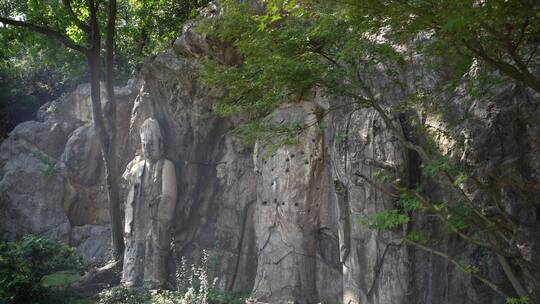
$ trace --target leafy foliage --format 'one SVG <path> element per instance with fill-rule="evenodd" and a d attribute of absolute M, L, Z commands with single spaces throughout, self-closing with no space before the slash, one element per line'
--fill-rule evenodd
<path fill-rule="evenodd" d="M 122 43 L 117 43 L 121 56 L 121 61 L 125 62 L 132 67 L 140 63 L 144 56 L 152 54 L 163 50 L 171 45 L 185 21 L 196 16 L 198 13 L 197 9 L 202 7 L 208 4 L 209 0 L 190 0 L 184 1 L 162 0 L 157 1 L 147 0 L 121 0 L 119 4 L 118 41 L 122 41 Z"/>
<path fill-rule="evenodd" d="M 19 122 L 32 119 L 40 105 L 49 100 L 59 98 L 63 92 L 72 88 L 84 70 L 84 66 L 81 62 L 82 58 L 73 51 L 69 51 L 55 43 L 44 39 L 38 36 L 24 32 L 14 28 L 0 29 L 0 39 L 4 46 L 0 51 L 0 137 L 5 137 L 10 130 Z M 28 44 L 22 44 L 25 40 Z"/>
<path fill-rule="evenodd" d="M 142 289 L 130 289 L 123 286 L 112 287 L 101 292 L 98 297 L 98 304 L 112 304 L 131 303 L 136 304 L 151 303 L 151 297 L 150 293 L 146 290 Z"/>
<path fill-rule="evenodd" d="M 407 234 L 406 238 L 412 241 L 413 242 L 421 244 L 426 244 L 428 240 L 427 236 L 423 232 L 419 231 L 412 231 Z"/>
<path fill-rule="evenodd" d="M 458 171 L 452 166 L 448 157 L 446 156 L 440 156 L 439 158 L 435 159 L 424 165 L 422 165 L 422 172 L 427 176 L 432 177 L 442 173 L 445 174 L 449 174 L 453 175 L 457 173 Z"/>
<path fill-rule="evenodd" d="M 404 214 L 400 213 L 400 211 L 396 209 L 387 209 L 380 212 L 375 213 L 366 217 L 359 219 L 359 223 L 367 226 L 372 229 L 383 230 L 391 230 L 399 227 L 406 224 L 410 221 L 410 217 Z"/>
<path fill-rule="evenodd" d="M 523 296 L 521 297 L 513 297 L 507 298 L 506 303 L 509 304 L 529 304 L 530 302 L 528 297 L 527 296 Z"/>
<path fill-rule="evenodd" d="M 449 225 L 451 231 L 454 232 L 466 229 L 470 227 L 468 221 L 471 217 L 471 209 L 463 203 L 459 203 L 454 206 L 448 208 L 447 218 Z"/>
<path fill-rule="evenodd" d="M 69 49 L 47 37 L 15 26 L 1 26 L 0 31 L 0 40 L 3 46 L 0 50 L 0 108 L 2 112 L 0 130 L 1 138 L 19 122 L 32 119 L 41 104 L 57 98 L 63 93 L 73 89 L 78 84 L 88 80 L 88 73 L 84 56 L 75 51 Z M 179 1 L 167 0 L 151 1 L 119 0 L 116 42 L 116 80 L 120 85 L 132 76 L 147 55 L 161 51 L 170 46 L 185 21 L 197 14 L 197 9 L 207 4 L 209 0 L 197 0 Z M 36 25 L 45 25 L 84 45 L 88 43 L 84 34 L 75 22 L 62 1 L 21 1 L 1 0 L 0 5 L 0 17 L 17 17 Z M 72 0 L 71 5 L 76 17 L 81 20 L 87 20 L 89 12 L 83 0 Z M 102 22 L 107 18 L 101 18 Z"/>
<path fill-rule="evenodd" d="M 45 303 L 51 294 L 50 290 L 42 285 L 42 278 L 47 275 L 60 271 L 71 270 L 73 274 L 80 273 L 84 268 L 81 256 L 71 248 L 63 244 L 34 236 L 29 235 L 17 242 L 6 242 L 0 243 L 0 299 L 8 303 Z"/>
<path fill-rule="evenodd" d="M 224 66 L 212 61 L 206 62 L 203 71 L 203 77 L 211 85 L 225 85 L 229 92 L 217 111 L 223 115 L 232 115 L 244 112 L 254 113 L 256 117 L 267 114 L 282 103 L 301 101 L 313 97 L 313 89 L 319 89 L 328 94 L 345 96 L 353 94 L 355 86 L 341 81 L 355 77 L 350 70 L 340 69 L 338 61 L 373 55 L 371 51 L 393 52 L 386 48 L 381 49 L 375 44 L 365 38 L 360 28 L 354 26 L 346 11 L 338 4 L 327 2 L 314 4 L 307 8 L 301 5 L 294 5 L 295 1 L 269 1 L 267 8 L 263 13 L 259 13 L 251 6 L 233 1 L 225 1 L 225 15 L 215 20 L 208 21 L 202 29 L 235 46 L 244 59 L 243 64 L 236 66 Z M 372 56 L 370 63 L 365 64 L 365 69 L 369 69 L 377 60 Z"/>
<path fill-rule="evenodd" d="M 416 196 L 412 195 L 408 192 L 404 192 L 400 194 L 399 199 L 397 203 L 397 205 L 407 211 L 415 211 L 421 208 L 422 208 L 422 204 Z"/>

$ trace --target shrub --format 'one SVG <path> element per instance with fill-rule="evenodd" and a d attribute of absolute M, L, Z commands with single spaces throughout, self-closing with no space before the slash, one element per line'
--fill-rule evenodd
<path fill-rule="evenodd" d="M 148 290 L 144 289 L 140 289 L 136 288 L 130 289 L 123 286 L 117 286 L 105 290 L 100 293 L 98 297 L 98 304 L 120 304 L 124 303 L 137 304 L 142 304 L 151 303 L 151 296 Z"/>
<path fill-rule="evenodd" d="M 99 294 L 98 299 L 99 304 L 186 304 L 243 304 L 247 298 L 246 294 L 223 291 L 216 287 L 217 280 L 210 278 L 208 266 L 210 259 L 207 251 L 203 250 L 200 263 L 188 265 L 187 261 L 184 257 L 179 261 L 176 274 L 175 290 L 149 290 L 142 288 L 127 288 L 123 286 L 117 286 L 103 291 Z"/>
<path fill-rule="evenodd" d="M 19 242 L 4 242 L 0 243 L 0 303 L 46 303 L 52 290 L 41 283 L 43 277 L 49 274 L 61 271 L 72 271 L 74 274 L 83 272 L 83 262 L 81 256 L 73 249 L 61 243 L 44 239 L 36 236 L 29 235 L 24 237 Z"/>
<path fill-rule="evenodd" d="M 211 289 L 204 295 L 198 294 L 195 289 L 191 289 L 184 293 L 178 291 L 168 290 L 149 290 L 142 288 L 129 288 L 122 286 L 117 286 L 101 292 L 98 297 L 98 304 L 201 304 L 205 303 L 212 304 L 243 304 L 247 298 L 243 293 L 226 292 L 215 288 Z"/>

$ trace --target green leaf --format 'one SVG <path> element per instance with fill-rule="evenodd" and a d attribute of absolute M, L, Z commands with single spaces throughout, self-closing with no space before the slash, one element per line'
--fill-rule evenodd
<path fill-rule="evenodd" d="M 407 192 L 405 193 L 400 194 L 397 204 L 405 210 L 408 211 L 414 211 L 418 210 L 422 208 L 422 204 L 419 199 L 415 196 Z"/>
<path fill-rule="evenodd" d="M 530 302 L 528 297 L 526 296 L 522 296 L 520 297 L 511 297 L 506 299 L 506 303 L 509 304 L 529 304 Z"/>
<path fill-rule="evenodd" d="M 391 230 L 401 226 L 408 223 L 410 220 L 409 216 L 400 213 L 400 211 L 396 209 L 388 209 L 383 211 L 376 213 L 370 215 L 359 219 L 358 222 L 362 225 L 368 226 L 370 229 L 385 230 Z"/>

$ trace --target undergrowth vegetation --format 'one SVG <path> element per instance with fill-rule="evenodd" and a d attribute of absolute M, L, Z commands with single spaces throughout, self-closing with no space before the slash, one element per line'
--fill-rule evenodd
<path fill-rule="evenodd" d="M 198 304 L 243 304 L 248 296 L 244 293 L 223 291 L 219 288 L 218 283 L 219 279 L 216 277 L 212 278 L 210 266 L 210 254 L 204 249 L 199 263 L 189 265 L 185 257 L 178 261 L 175 276 L 175 281 L 174 288 L 170 290 L 150 290 L 143 288 L 128 288 L 124 286 L 118 286 L 102 291 L 98 296 L 98 303 L 103 304 Z"/>
<path fill-rule="evenodd" d="M 58 303 L 59 295 L 55 287 L 76 280 L 84 269 L 83 261 L 80 255 L 73 249 L 61 243 L 35 236 L 29 235 L 16 242 L 0 242 L 0 303 Z"/>

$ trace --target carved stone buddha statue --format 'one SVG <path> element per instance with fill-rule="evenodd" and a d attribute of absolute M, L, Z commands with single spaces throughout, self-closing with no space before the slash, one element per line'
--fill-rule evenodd
<path fill-rule="evenodd" d="M 129 191 L 125 203 L 125 220 L 124 233 L 126 248 L 125 247 L 122 281 L 125 286 L 144 286 L 148 288 L 158 288 L 163 286 L 167 280 L 166 262 L 170 249 L 172 219 L 174 214 L 177 197 L 177 184 L 174 164 L 163 156 L 163 139 L 159 124 L 154 118 L 147 118 L 140 128 L 140 136 L 143 155 L 135 157 L 128 165 L 123 175 L 129 187 Z"/>

